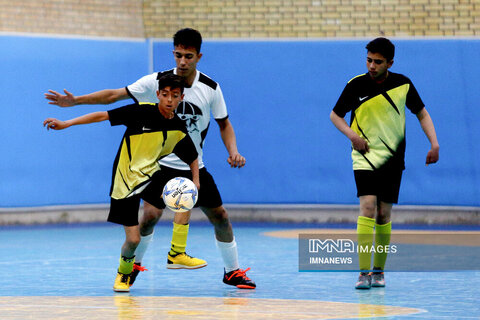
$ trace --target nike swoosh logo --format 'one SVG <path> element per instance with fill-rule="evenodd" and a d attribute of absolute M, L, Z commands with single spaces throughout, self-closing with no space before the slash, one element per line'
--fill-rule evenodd
<path fill-rule="evenodd" d="M 368 96 L 364 96 L 366 97 L 359 97 L 359 101 L 362 101 L 368 98 Z"/>
<path fill-rule="evenodd" d="M 142 131 L 150 131 L 153 129 L 149 128 L 148 128 L 144 126 L 142 129 L 144 130 Z"/>

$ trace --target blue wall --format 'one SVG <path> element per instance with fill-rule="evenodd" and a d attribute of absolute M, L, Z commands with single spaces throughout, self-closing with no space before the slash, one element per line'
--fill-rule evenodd
<path fill-rule="evenodd" d="M 203 56 L 197 68 L 221 83 L 231 118 L 235 128 L 240 152 L 247 158 L 247 166 L 240 170 L 231 170 L 226 163 L 227 155 L 219 137 L 217 125 L 213 123 L 206 141 L 206 165 L 214 175 L 226 202 L 245 203 L 357 203 L 350 157 L 350 143 L 330 122 L 329 113 L 348 80 L 354 76 L 366 72 L 366 40 L 352 41 L 240 42 L 207 42 L 202 46 Z M 480 117 L 478 81 L 480 54 L 480 40 L 416 40 L 395 40 L 397 51 L 392 71 L 407 74 L 416 85 L 435 123 L 441 147 L 441 156 L 438 164 L 425 167 L 424 163 L 429 144 L 413 114 L 408 114 L 406 167 L 400 197 L 400 204 L 480 205 L 480 146 L 475 142 L 480 133 L 477 121 Z M 171 43 L 159 42 L 154 45 L 155 70 L 171 67 Z"/>
<path fill-rule="evenodd" d="M 83 94 L 105 88 L 119 88 L 148 72 L 148 44 L 144 41 L 110 41 L 50 38 L 1 36 L 0 41 L 0 59 L 2 68 L 0 80 L 0 103 L 2 158 L 0 169 L 0 207 L 31 206 L 59 204 L 104 203 L 109 201 L 108 195 L 111 176 L 111 166 L 123 132 L 122 128 L 112 128 L 106 123 L 74 127 L 64 131 L 46 131 L 41 124 L 46 117 L 56 117 L 63 120 L 89 112 L 106 109 L 106 106 L 83 106 L 63 109 L 47 104 L 43 94 L 49 89 L 61 91 L 65 88 L 75 94 Z"/>
<path fill-rule="evenodd" d="M 205 146 L 205 163 L 217 182 L 226 203 L 357 203 L 347 139 L 332 126 L 328 115 L 349 78 L 365 71 L 366 41 L 356 41 L 234 42 L 205 41 L 202 49 L 204 56 L 197 67 L 221 84 L 236 132 L 240 152 L 248 159 L 244 169 L 231 169 L 226 162 L 227 154 L 222 144 L 216 123 L 212 122 Z M 76 127 L 60 132 L 48 132 L 40 125 L 44 118 L 51 116 L 67 119 L 88 112 L 108 109 L 128 102 L 107 106 L 82 106 L 64 109 L 48 105 L 43 97 L 45 90 L 67 88 L 79 95 L 104 88 L 117 88 L 127 85 L 148 72 L 148 45 L 143 42 L 7 37 L 0 37 L 3 50 L 0 54 L 4 68 L 0 87 L 4 89 L 1 99 L 3 127 L 0 131 L 5 142 L 1 169 L 0 207 L 107 202 L 113 159 L 123 132 L 123 128 L 111 128 L 107 123 Z M 396 40 L 397 51 L 392 71 L 407 74 L 416 85 L 435 123 L 441 147 L 440 163 L 427 167 L 423 164 L 429 145 L 414 115 L 407 116 L 407 169 L 404 175 L 400 198 L 400 204 L 480 205 L 480 147 L 476 142 L 480 129 L 476 122 L 480 115 L 478 82 L 475 77 L 479 72 L 480 40 Z M 174 67 L 171 42 L 156 41 L 153 46 L 154 70 L 160 70 Z"/>

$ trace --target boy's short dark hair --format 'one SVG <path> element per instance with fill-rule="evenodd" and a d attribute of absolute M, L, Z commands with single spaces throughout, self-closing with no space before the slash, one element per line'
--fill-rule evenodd
<path fill-rule="evenodd" d="M 158 80 L 158 90 L 161 90 L 167 87 L 170 87 L 170 89 L 180 88 L 181 92 L 183 93 L 185 85 L 183 78 L 179 76 L 172 73 L 168 73 L 166 74 L 161 76 Z"/>
<path fill-rule="evenodd" d="M 185 48 L 189 48 L 192 47 L 196 49 L 197 53 L 200 53 L 201 46 L 202 42 L 202 38 L 201 34 L 197 30 L 190 28 L 183 28 L 185 29 L 178 30 L 173 37 L 174 48 L 176 46 L 181 46 Z"/>
<path fill-rule="evenodd" d="M 395 47 L 392 42 L 388 39 L 383 37 L 379 37 L 369 42 L 366 47 L 367 50 L 372 53 L 379 53 L 383 56 L 385 57 L 388 62 L 392 60 L 393 60 L 395 52 Z"/>

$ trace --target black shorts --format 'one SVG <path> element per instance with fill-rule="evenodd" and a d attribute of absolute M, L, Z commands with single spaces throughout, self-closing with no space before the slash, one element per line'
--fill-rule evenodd
<path fill-rule="evenodd" d="M 218 189 L 214 180 L 212 176 L 204 166 L 199 171 L 200 184 L 199 197 L 195 207 L 199 207 L 214 208 L 220 207 L 223 203 Z M 171 179 L 177 177 L 184 177 L 192 179 L 192 175 L 190 170 L 179 170 L 168 167 L 162 166 L 160 172 L 161 172 L 164 180 L 163 185 Z M 147 199 L 143 199 L 148 202 L 154 205 Z M 163 209 L 165 206 L 163 204 Z"/>
<path fill-rule="evenodd" d="M 164 186 L 170 179 L 181 176 L 192 179 L 191 170 L 178 170 L 162 166 L 160 171 L 155 172 L 146 188 L 139 194 L 123 199 L 115 199 L 111 198 L 111 202 L 109 215 L 107 221 L 127 226 L 133 226 L 138 225 L 138 213 L 140 205 L 140 198 L 159 209 L 164 209 L 165 205 L 162 198 L 162 194 Z M 195 207 L 200 207 L 215 208 L 221 206 L 223 203 L 217 187 L 212 176 L 208 172 L 205 167 L 199 170 L 200 178 L 200 184 L 199 197 Z"/>
<path fill-rule="evenodd" d="M 354 173 L 357 190 L 357 197 L 368 195 L 375 195 L 379 201 L 390 203 L 398 203 L 399 192 L 403 170 L 398 168 L 393 168 L 384 168 L 372 171 L 373 170 L 354 170 Z"/>

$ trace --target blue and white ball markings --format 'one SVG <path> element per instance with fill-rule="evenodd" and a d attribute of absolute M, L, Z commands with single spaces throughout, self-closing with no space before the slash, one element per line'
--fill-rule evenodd
<path fill-rule="evenodd" d="M 166 206 L 171 210 L 175 212 L 187 212 L 193 208 L 198 198 L 198 191 L 194 183 L 190 179 L 182 177 L 177 177 L 168 181 L 165 185 L 163 190 L 162 197 Z"/>

